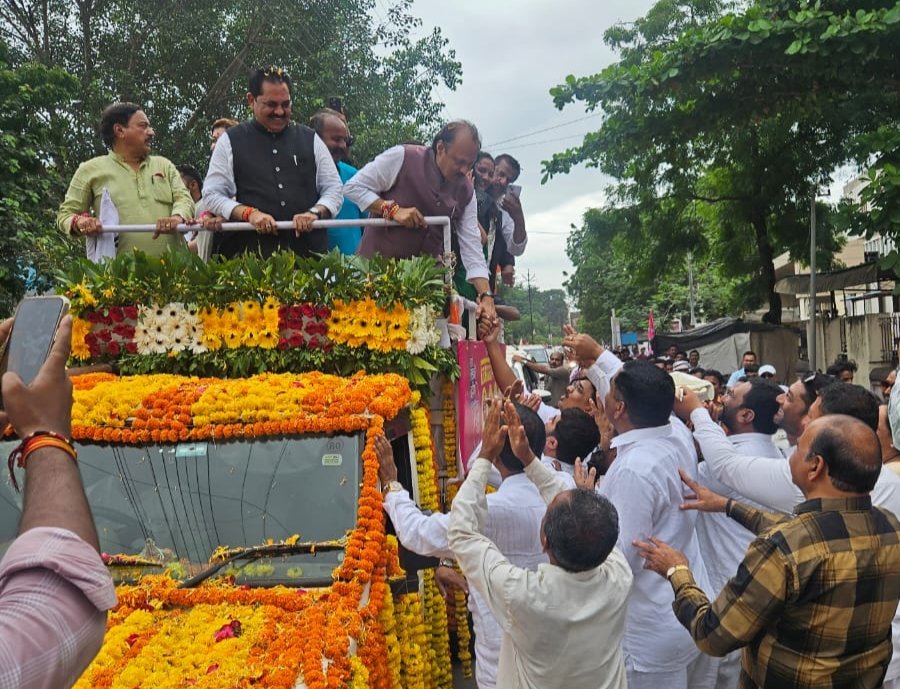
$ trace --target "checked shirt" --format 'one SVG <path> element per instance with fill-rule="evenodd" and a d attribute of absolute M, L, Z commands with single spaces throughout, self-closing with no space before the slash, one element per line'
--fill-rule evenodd
<path fill-rule="evenodd" d="M 866 689 L 880 687 L 892 652 L 891 625 L 900 597 L 900 523 L 891 513 L 874 507 L 867 497 L 812 499 L 798 505 L 794 518 L 773 515 L 733 502 L 728 515 L 756 534 L 734 576 L 712 603 L 696 584 L 689 570 L 677 570 L 670 579 L 676 595 L 673 608 L 678 619 L 690 632 L 700 650 L 719 657 L 743 646 L 740 688 Z"/>

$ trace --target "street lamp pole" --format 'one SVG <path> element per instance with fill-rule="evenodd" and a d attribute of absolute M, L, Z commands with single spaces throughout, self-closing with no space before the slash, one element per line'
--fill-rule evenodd
<path fill-rule="evenodd" d="M 815 187 L 811 193 L 810 208 L 810 266 L 809 299 L 810 313 L 808 335 L 808 351 L 810 371 L 817 371 L 816 313 L 817 309 L 816 296 L 816 192 Z"/>

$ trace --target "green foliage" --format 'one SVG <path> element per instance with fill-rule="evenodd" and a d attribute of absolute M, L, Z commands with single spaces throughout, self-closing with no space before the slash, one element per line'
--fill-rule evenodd
<path fill-rule="evenodd" d="M 590 77 L 567 77 L 566 82 L 550 91 L 558 107 L 581 100 L 589 110 L 603 109 L 601 130 L 587 135 L 581 145 L 558 154 L 544 164 L 546 177 L 562 173 L 581 163 L 598 167 L 618 180 L 611 193 L 614 203 L 632 208 L 644 234 L 658 235 L 670 249 L 666 267 L 709 238 L 717 254 L 734 258 L 729 264 L 753 280 L 755 295 L 769 301 L 768 321 L 780 321 L 780 299 L 774 291 L 774 257 L 787 250 L 795 260 L 805 257 L 811 192 L 829 185 L 834 169 L 855 158 L 860 161 L 858 138 L 898 118 L 896 45 L 900 44 L 900 4 L 875 0 L 857 0 L 827 6 L 782 0 L 761 0 L 734 13 L 709 2 L 659 2 L 641 22 L 607 32 L 607 42 L 620 50 L 623 60 Z M 834 233 L 841 225 L 830 213 L 821 213 L 820 241 L 829 250 L 840 245 Z M 692 20 L 685 22 L 685 7 L 690 7 Z"/>
<path fill-rule="evenodd" d="M 664 269 L 654 256 L 660 251 L 653 236 L 638 236 L 634 229 L 641 226 L 634 222 L 635 209 L 605 208 L 589 210 L 585 215 L 584 224 L 569 235 L 567 252 L 576 269 L 566 282 L 566 287 L 580 312 L 578 328 L 605 342 L 611 341 L 610 316 L 614 308 L 622 331 L 645 331 L 649 314 L 652 309 L 659 331 L 664 331 L 672 319 L 681 318 L 685 325 L 689 324 L 690 302 L 687 260 L 669 262 Z M 710 253 L 694 253 L 691 258 L 694 280 L 695 313 L 698 320 L 711 320 L 740 310 L 748 293 L 748 284 L 722 275 Z"/>
<path fill-rule="evenodd" d="M 156 150 L 176 163 L 189 162 L 205 171 L 209 153 L 209 124 L 220 116 L 246 118 L 247 73 L 251 67 L 273 64 L 284 67 L 293 79 L 294 119 L 304 121 L 331 96 L 342 97 L 356 141 L 352 156 L 361 164 L 385 148 L 404 140 L 429 138 L 439 122 L 442 106 L 431 93 L 439 85 L 453 90 L 460 81 L 461 67 L 439 30 L 416 38 L 421 22 L 411 14 L 412 0 L 394 0 L 385 16 L 376 0 L 277 0 L 266 3 L 244 0 L 230 2 L 159 0 L 150 3 L 131 0 L 85 0 L 78 2 L 24 0 L 0 5 L 0 36 L 5 36 L 21 57 L 49 66 L 65 68 L 80 80 L 78 100 L 53 112 L 53 119 L 67 123 L 65 144 L 58 152 L 68 175 L 82 161 L 103 151 L 96 129 L 98 114 L 108 103 L 121 99 L 143 104 L 156 131 Z"/>
<path fill-rule="evenodd" d="M 55 229 L 53 200 L 59 192 L 61 180 L 56 168 L 46 163 L 53 153 L 58 130 L 48 117 L 48 109 L 71 99 L 77 86 L 76 81 L 62 70 L 29 63 L 16 66 L 11 65 L 6 46 L 0 40 L 0 244 L 3 248 L 0 258 L 0 317 L 8 315 L 25 292 L 27 272 L 36 271 L 30 276 L 31 286 L 36 289 L 46 288 L 49 274 L 71 250 L 69 238 Z"/>
<path fill-rule="evenodd" d="M 249 253 L 230 259 L 215 255 L 207 264 L 190 252 L 170 249 L 163 257 L 150 256 L 140 251 L 122 252 L 115 258 L 97 265 L 84 258 L 72 261 L 57 275 L 60 288 L 71 300 L 73 313 L 78 314 L 88 303 L 82 286 L 87 288 L 87 300 L 98 299 L 109 305 L 184 303 L 221 307 L 236 301 L 261 300 L 271 296 L 286 304 L 305 302 L 330 303 L 338 299 L 345 301 L 373 298 L 379 305 L 387 307 L 397 301 L 410 309 L 423 305 L 439 311 L 444 305 L 444 270 L 429 256 L 394 261 L 378 256 L 368 259 L 358 256 L 345 256 L 334 250 L 320 257 L 301 258 L 292 252 L 279 252 L 266 259 Z"/>
<path fill-rule="evenodd" d="M 338 300 L 348 302 L 369 299 L 388 309 L 398 302 L 409 311 L 421 306 L 438 313 L 445 305 L 444 272 L 430 256 L 401 260 L 344 256 L 336 251 L 317 258 L 300 258 L 292 252 L 280 252 L 266 259 L 250 254 L 227 260 L 217 258 L 206 264 L 188 251 L 169 251 L 161 257 L 149 256 L 140 251 L 128 252 L 97 265 L 85 259 L 76 260 L 58 274 L 59 289 L 70 299 L 73 314 L 79 316 L 88 311 L 109 312 L 110 307 L 144 306 L 186 303 L 194 307 L 224 307 L 235 302 L 254 301 L 259 303 L 272 296 L 281 306 L 306 303 L 331 306 Z M 394 372 L 408 378 L 414 386 L 426 389 L 434 372 L 457 378 L 458 368 L 454 352 L 430 345 L 417 355 L 403 350 L 383 351 L 365 346 L 351 347 L 341 343 L 326 347 L 271 349 L 256 347 L 221 348 L 198 353 L 187 351 L 152 354 L 123 352 L 106 360 L 115 360 L 123 374 L 169 373 L 217 377 L 242 377 L 264 372 L 299 372 L 316 370 L 346 376 L 365 369 L 368 373 Z"/>
<path fill-rule="evenodd" d="M 505 302 L 519 310 L 521 317 L 519 321 L 507 321 L 504 326 L 506 341 L 512 343 L 523 341 L 531 343 L 558 343 L 562 337 L 562 325 L 569 322 L 569 309 L 563 289 L 541 290 L 532 286 L 530 300 L 527 286 L 521 284 L 515 287 L 503 289 L 502 296 Z M 532 315 L 534 323 L 534 332 L 532 336 Z"/>

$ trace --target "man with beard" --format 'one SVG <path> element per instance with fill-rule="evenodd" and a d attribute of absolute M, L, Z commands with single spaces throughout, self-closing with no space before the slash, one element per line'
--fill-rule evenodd
<path fill-rule="evenodd" d="M 509 186 L 518 179 L 521 169 L 517 160 L 508 154 L 500 154 L 494 160 L 494 173 L 488 193 L 493 198 L 500 213 L 499 222 L 499 231 L 495 231 L 497 248 L 489 253 L 494 271 L 499 265 L 502 272 L 504 284 L 513 285 L 515 257 L 523 254 L 528 240 L 522 208 L 519 196 L 509 192 Z"/>
<path fill-rule="evenodd" d="M 390 258 L 408 258 L 420 255 L 442 256 L 443 250 L 443 234 L 441 227 L 430 227 L 424 222 L 427 216 L 448 216 L 451 221 L 451 245 L 466 270 L 466 279 L 474 286 L 477 304 L 476 317 L 492 323 L 496 320 L 495 304 L 477 221 L 477 205 L 473 184 L 469 177 L 481 145 L 477 129 L 472 123 L 460 120 L 448 123 L 436 134 L 430 147 L 410 144 L 395 146 L 382 153 L 360 170 L 344 187 L 345 196 L 371 215 L 400 223 L 400 227 L 366 227 L 357 253 L 367 258 L 377 254 Z"/>
<path fill-rule="evenodd" d="M 342 184 L 350 180 L 359 170 L 346 162 L 352 138 L 349 131 L 345 116 L 341 113 L 328 108 L 323 108 L 316 112 L 310 120 L 310 125 L 328 149 L 336 165 Z M 343 254 L 352 255 L 356 253 L 362 234 L 362 227 L 336 227 L 327 229 L 329 250 L 336 248 Z M 344 198 L 341 209 L 336 218 L 340 220 L 356 220 L 364 216 L 354 202 Z"/>
<path fill-rule="evenodd" d="M 174 164 L 164 157 L 149 155 L 155 134 L 146 115 L 138 104 L 122 102 L 112 104 L 103 111 L 100 124 L 101 136 L 110 152 L 81 164 L 72 179 L 57 216 L 57 225 L 61 231 L 90 237 L 88 255 L 93 261 L 112 256 L 118 252 L 139 249 L 151 255 L 161 255 L 168 248 L 187 248 L 182 238 L 173 234 L 177 226 L 193 216 L 194 204 Z M 124 233 L 113 241 L 111 237 L 102 238 L 101 207 L 105 213 L 110 201 L 117 213 L 119 224 L 156 224 L 155 234 Z"/>
<path fill-rule="evenodd" d="M 268 256 L 278 250 L 289 249 L 302 256 L 327 251 L 327 235 L 325 229 L 312 229 L 313 221 L 334 217 L 340 210 L 342 201 L 341 182 L 332 157 L 325 145 L 312 129 L 292 122 L 292 97 L 290 77 L 280 68 L 256 69 L 249 78 L 247 101 L 253 113 L 253 119 L 226 130 L 219 138 L 213 153 L 204 186 L 205 192 L 202 205 L 216 216 L 207 226 L 220 226 L 223 220 L 248 222 L 256 228 L 257 235 L 247 232 L 218 233 L 214 237 L 212 253 L 232 257 L 248 251 Z M 277 221 L 293 221 L 293 230 L 278 231 Z"/>
<path fill-rule="evenodd" d="M 779 387 L 761 379 L 739 383 L 724 394 L 719 421 L 726 429 L 729 440 L 738 452 L 748 455 L 776 458 L 786 461 L 772 441 L 772 435 L 778 430 L 773 418 L 779 408 L 778 399 L 782 392 Z M 696 531 L 713 591 L 720 591 L 734 574 L 754 536 L 752 532 L 722 513 L 700 512 L 697 519 Z M 740 651 L 733 651 L 719 662 L 716 689 L 733 689 L 737 686 L 740 673 Z M 713 477 L 707 462 L 701 462 L 698 469 L 700 482 L 716 493 L 745 503 L 757 509 L 765 509 L 761 504 L 749 500 Z"/>

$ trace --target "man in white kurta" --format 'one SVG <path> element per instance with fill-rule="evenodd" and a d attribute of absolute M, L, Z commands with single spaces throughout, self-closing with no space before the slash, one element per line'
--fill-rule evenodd
<path fill-rule="evenodd" d="M 740 454 L 777 459 L 787 464 L 787 460 L 773 441 L 773 435 L 778 428 L 773 419 L 779 407 L 777 399 L 783 393 L 779 387 L 758 378 L 729 388 L 723 397 L 723 407 L 719 420 L 729 433 L 728 439 Z M 738 569 L 755 534 L 723 513 L 698 512 L 696 530 L 711 585 L 712 596 L 722 590 Z M 736 689 L 740 675 L 741 651 L 737 650 L 722 658 L 718 665 L 716 689 Z M 698 471 L 701 483 L 721 495 L 765 511 L 764 506 L 747 498 L 714 478 L 707 462 L 701 462 Z"/>
<path fill-rule="evenodd" d="M 629 603 L 623 648 L 629 689 L 706 689 L 714 686 L 717 661 L 699 652 L 690 635 L 670 613 L 672 594 L 668 582 L 646 569 L 633 541 L 646 539 L 653 535 L 669 543 L 662 533 L 681 544 L 679 550 L 691 552 L 690 559 L 699 585 L 705 590 L 710 590 L 695 528 L 696 514 L 679 509 L 686 496 L 678 470 L 697 477 L 697 456 L 689 433 L 677 419 L 670 421 L 675 393 L 674 383 L 666 372 L 647 362 L 629 360 L 612 379 L 605 405 L 607 415 L 618 434 L 610 445 L 617 450 L 617 456 L 599 487 L 599 493 L 609 499 L 618 511 L 620 527 L 619 544 L 634 574 L 634 587 Z"/>
<path fill-rule="evenodd" d="M 450 545 L 472 590 L 478 591 L 493 612 L 503 631 L 496 686 L 506 689 L 627 689 L 621 648 L 626 602 L 632 581 L 630 568 L 619 550 L 615 547 L 599 565 L 585 571 L 571 571 L 550 563 L 541 564 L 536 571 L 515 567 L 485 534 L 488 516 L 485 486 L 493 464 L 488 459 L 478 458 L 453 503 L 448 534 Z M 559 494 L 562 501 L 568 491 L 561 491 L 557 475 L 532 456 L 525 470 L 526 476 L 540 489 L 543 499 L 550 505 Z"/>
<path fill-rule="evenodd" d="M 501 471 L 502 481 L 497 491 L 487 496 L 488 514 L 484 530 L 508 560 L 516 566 L 535 571 L 539 565 L 548 561 L 540 540 L 540 525 L 547 506 L 534 485 L 522 472 L 512 473 L 505 468 Z M 424 514 L 401 485 L 396 482 L 396 468 L 390 455 L 390 445 L 380 440 L 375 443 L 380 463 L 380 477 L 386 488 L 383 505 L 394 526 L 399 541 L 406 549 L 421 555 L 443 558 L 452 558 L 448 537 L 449 514 L 436 513 Z M 501 644 L 502 631 L 484 598 L 478 590 L 470 588 L 469 603 L 475 636 L 475 674 L 479 689 L 494 689 L 505 685 L 497 683 L 496 676 Z M 533 419 L 539 435 L 533 439 L 539 450 L 544 441 L 539 420 Z"/>

